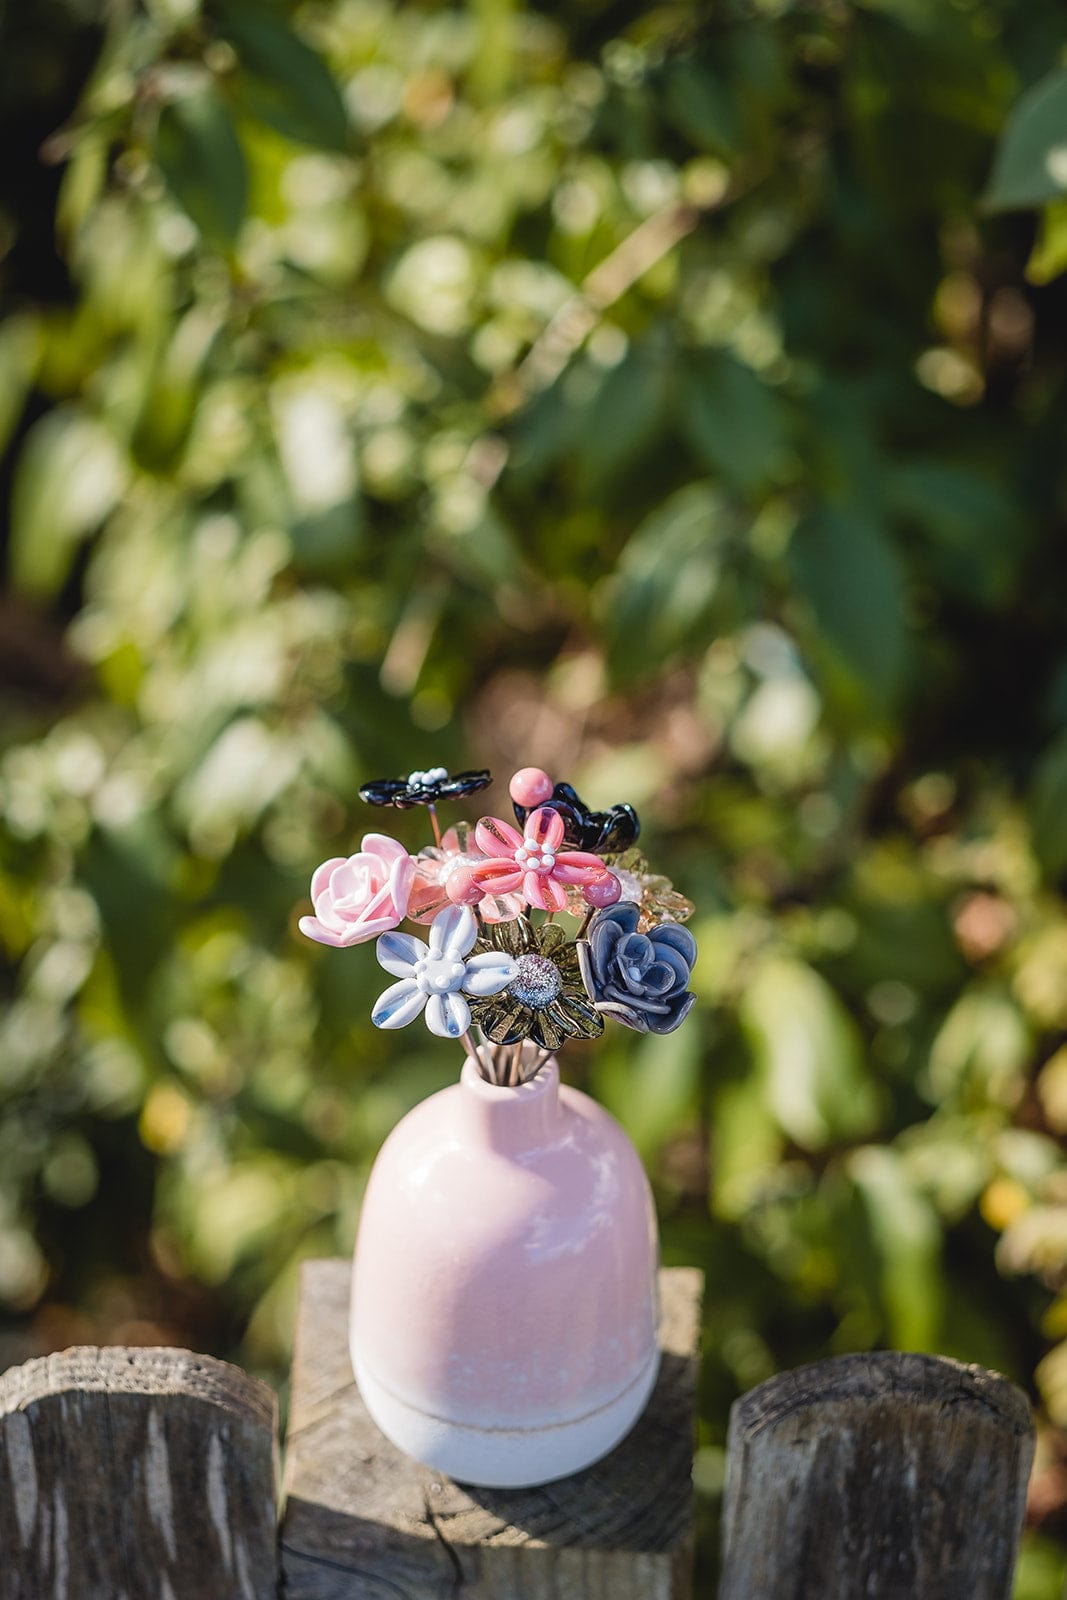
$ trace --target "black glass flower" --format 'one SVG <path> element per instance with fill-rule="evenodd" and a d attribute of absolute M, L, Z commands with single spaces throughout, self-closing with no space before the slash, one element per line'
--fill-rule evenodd
<path fill-rule="evenodd" d="M 475 955 L 484 951 L 502 951 L 516 959 L 518 974 L 503 992 L 483 1000 L 471 999 L 472 1019 L 494 1043 L 505 1045 L 529 1038 L 546 1049 L 556 1051 L 569 1037 L 592 1038 L 603 1033 L 604 1022 L 588 999 L 582 981 L 577 947 L 557 924 L 547 923 L 535 928 L 525 916 L 490 926 L 475 947 Z"/>
<path fill-rule="evenodd" d="M 374 806 L 392 806 L 401 809 L 409 809 L 419 805 L 433 806 L 440 802 L 469 796 L 488 787 L 492 780 L 489 770 L 466 771 L 451 775 L 442 766 L 424 771 L 414 771 L 404 778 L 374 780 L 361 786 L 359 792 L 361 799 Z"/>
<path fill-rule="evenodd" d="M 573 848 L 598 854 L 604 854 L 626 850 L 636 842 L 640 832 L 640 823 L 636 812 L 630 804 L 618 804 L 605 811 L 592 811 L 585 805 L 572 786 L 566 783 L 556 783 L 550 798 L 543 802 L 544 807 L 558 812 L 564 822 L 565 830 L 564 841 Z M 520 826 L 524 824 L 531 808 L 512 803 Z"/>
<path fill-rule="evenodd" d="M 638 1032 L 671 1033 L 681 1024 L 696 999 L 686 988 L 698 953 L 692 932 L 677 923 L 663 923 L 639 932 L 640 908 L 634 902 L 622 901 L 595 914 L 590 924 L 587 939 L 578 943 L 578 958 L 586 991 L 599 1013 L 611 1016 Z"/>

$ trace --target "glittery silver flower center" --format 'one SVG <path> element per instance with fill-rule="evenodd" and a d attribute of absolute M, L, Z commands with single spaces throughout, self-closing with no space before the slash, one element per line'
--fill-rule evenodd
<path fill-rule="evenodd" d="M 507 988 L 513 998 L 534 1010 L 542 1010 L 554 1001 L 562 989 L 562 978 L 557 966 L 547 957 L 533 952 L 520 956 L 517 962 L 517 974 Z"/>

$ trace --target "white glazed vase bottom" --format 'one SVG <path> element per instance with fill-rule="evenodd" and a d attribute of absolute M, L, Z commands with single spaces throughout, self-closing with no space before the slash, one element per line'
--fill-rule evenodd
<path fill-rule="evenodd" d="M 458 1482 L 493 1488 L 534 1487 L 577 1472 L 602 1459 L 627 1435 L 644 1410 L 656 1382 L 661 1359 L 658 1349 L 636 1381 L 613 1401 L 584 1416 L 545 1427 L 488 1428 L 462 1424 L 422 1412 L 392 1394 L 375 1379 L 353 1349 L 352 1360 L 357 1384 L 369 1414 L 385 1436 L 411 1457 Z"/>

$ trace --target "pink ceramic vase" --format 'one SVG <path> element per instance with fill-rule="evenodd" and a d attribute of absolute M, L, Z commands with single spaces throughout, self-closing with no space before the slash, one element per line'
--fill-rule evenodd
<path fill-rule="evenodd" d="M 586 1095 L 561 1084 L 554 1060 L 516 1089 L 490 1085 L 467 1060 L 460 1081 L 417 1106 L 396 1128 L 379 1153 L 365 1196 L 355 1254 L 350 1332 L 354 1371 L 365 1403 L 381 1430 L 406 1453 L 464 1483 L 500 1487 L 539 1484 L 574 1472 L 605 1455 L 628 1431 L 644 1408 L 658 1371 L 656 1223 L 648 1182 L 633 1146 L 616 1122 Z"/>

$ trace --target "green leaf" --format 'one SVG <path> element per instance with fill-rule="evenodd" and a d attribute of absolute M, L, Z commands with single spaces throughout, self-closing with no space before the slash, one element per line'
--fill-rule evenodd
<path fill-rule="evenodd" d="M 936 1350 L 939 1339 L 943 1307 L 943 1288 L 941 1272 L 941 1231 L 938 1217 L 928 1199 L 916 1188 L 901 1157 L 890 1148 L 872 1146 L 854 1151 L 848 1159 L 848 1172 L 864 1204 L 872 1241 L 878 1256 L 880 1300 L 893 1347 L 908 1350 Z"/>
<path fill-rule="evenodd" d="M 819 974 L 798 959 L 775 955 L 760 963 L 742 998 L 738 1013 L 763 1082 L 765 1099 L 782 1130 L 803 1149 L 818 1150 L 835 1140 L 870 1133 L 878 1121 L 878 1097 L 865 1069 L 860 1034 L 835 992 Z"/>
<path fill-rule="evenodd" d="M 326 62 L 263 3 L 250 4 L 243 0 L 228 0 L 217 9 L 218 31 L 234 45 L 242 65 L 236 82 L 241 99 L 250 114 L 290 139 L 327 150 L 346 151 L 349 145 L 350 127 L 347 112 L 338 86 Z"/>
<path fill-rule="evenodd" d="M 688 1025 L 669 1035 L 648 1034 L 615 1050 L 602 1050 L 594 1068 L 595 1093 L 627 1129 L 645 1162 L 652 1162 L 665 1142 L 680 1129 L 692 1127 L 699 1103 L 701 1060 L 701 1037 L 699 1027 Z"/>
<path fill-rule="evenodd" d="M 1031 783 L 1028 799 L 1028 809 L 1034 850 L 1047 878 L 1056 881 L 1067 871 L 1067 730 L 1058 736 L 1044 752 Z"/>
<path fill-rule="evenodd" d="M 712 1140 L 712 1197 L 715 1214 L 728 1220 L 738 1220 L 745 1216 L 775 1173 L 782 1156 L 783 1137 L 778 1122 L 767 1103 L 764 1086 L 754 1074 L 741 1080 L 723 1083 L 715 1095 Z"/>
<path fill-rule="evenodd" d="M 893 545 L 881 527 L 864 512 L 824 507 L 800 522 L 788 552 L 797 590 L 810 606 L 822 641 L 853 684 L 862 689 L 875 707 L 887 710 L 900 688 L 907 659 L 907 636 L 904 586 L 900 565 Z"/>
<path fill-rule="evenodd" d="M 160 114 L 156 137 L 156 159 L 171 192 L 206 238 L 215 244 L 233 245 L 245 216 L 249 178 L 245 158 L 228 109 L 211 89 L 199 89 L 167 103 Z"/>
<path fill-rule="evenodd" d="M 690 55 L 682 55 L 667 63 L 663 71 L 662 90 L 666 114 L 677 129 L 696 146 L 723 158 L 729 158 L 736 154 L 742 136 L 734 97 L 719 77 L 706 62 Z"/>
<path fill-rule="evenodd" d="M 733 528 L 730 517 L 719 498 L 707 484 L 698 482 L 676 492 L 642 523 L 627 543 L 614 574 L 602 588 L 597 599 L 613 671 L 624 681 L 662 668 L 669 657 L 697 639 L 704 640 L 720 586 L 725 545 Z"/>
<path fill-rule="evenodd" d="M 1067 195 L 1067 69 L 1061 68 L 1051 73 L 1023 95 L 1011 112 L 997 149 L 989 186 L 984 197 L 986 210 L 1001 211 L 1028 208 Z"/>
<path fill-rule="evenodd" d="M 581 492 L 589 497 L 610 491 L 619 480 L 626 481 L 643 462 L 668 416 L 673 374 L 670 352 L 661 340 L 652 337 L 643 344 L 631 347 L 621 361 L 604 374 L 591 401 L 580 414 L 579 478 Z"/>
<path fill-rule="evenodd" d="M 1067 199 L 1051 201 L 1044 209 L 1040 223 L 1038 236 L 1026 267 L 1026 278 L 1031 283 L 1042 286 L 1052 281 L 1067 269 Z"/>
<path fill-rule="evenodd" d="M 787 444 L 781 404 L 776 394 L 748 367 L 723 350 L 708 349 L 690 354 L 684 367 L 678 395 L 680 425 L 703 463 L 748 494 L 766 485 L 780 469 Z"/>
<path fill-rule="evenodd" d="M 957 463 L 917 458 L 899 466 L 891 475 L 889 490 L 892 507 L 926 536 L 931 567 L 941 584 L 966 598 L 993 608 L 1010 603 L 1021 560 L 1029 547 L 1028 528 L 1018 503 L 1002 484 L 983 477 L 979 466 L 972 461 Z"/>
<path fill-rule="evenodd" d="M 68 575 L 78 545 L 108 516 L 124 490 L 128 467 L 116 443 L 101 423 L 73 405 L 59 407 L 40 420 L 27 436 L 16 470 L 13 494 L 10 569 L 13 585 L 25 593 L 45 598 L 57 593 Z"/>
<path fill-rule="evenodd" d="M 34 318 L 27 314 L 8 316 L 0 327 L 0 454 L 5 450 L 9 439 L 18 422 L 40 358 L 42 344 L 39 328 Z"/>

